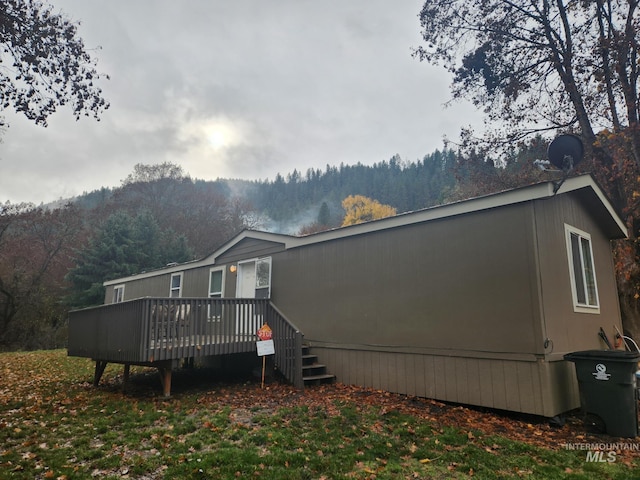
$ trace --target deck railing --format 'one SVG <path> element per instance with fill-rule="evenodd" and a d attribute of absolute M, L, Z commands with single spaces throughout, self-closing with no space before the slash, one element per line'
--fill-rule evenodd
<path fill-rule="evenodd" d="M 152 364 L 165 361 L 256 351 L 257 331 L 266 321 L 272 329 L 275 348 L 275 364 L 283 375 L 297 387 L 302 388 L 302 333 L 267 299 L 187 298 L 146 298 L 72 311 L 69 315 L 69 335 L 68 354 L 106 362 L 129 364 Z"/>
<path fill-rule="evenodd" d="M 146 349 L 148 344 L 143 337 L 143 330 L 145 300 L 135 300 L 128 302 L 118 303 L 72 311 L 69 314 L 68 355 L 73 356 L 86 357 L 98 360 L 106 360 L 117 363 L 141 363 L 148 360 Z"/>
<path fill-rule="evenodd" d="M 303 389 L 304 387 L 302 364 L 302 352 L 303 336 L 299 329 L 292 324 L 271 302 L 267 311 L 266 321 L 273 331 L 273 335 L 275 351 L 275 366 L 296 388 Z"/>

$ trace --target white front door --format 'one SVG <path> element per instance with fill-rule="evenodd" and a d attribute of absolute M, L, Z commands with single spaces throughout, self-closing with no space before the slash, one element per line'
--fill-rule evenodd
<path fill-rule="evenodd" d="M 238 270 L 236 290 L 236 298 L 255 298 L 256 294 L 256 261 L 247 261 L 249 262 L 238 263 Z M 238 305 L 236 315 L 236 334 L 249 334 L 256 333 L 251 331 L 250 320 L 254 317 L 253 306 Z"/>
<path fill-rule="evenodd" d="M 238 263 L 237 287 L 236 290 L 236 298 L 255 298 L 256 276 L 256 262 L 254 261 Z"/>

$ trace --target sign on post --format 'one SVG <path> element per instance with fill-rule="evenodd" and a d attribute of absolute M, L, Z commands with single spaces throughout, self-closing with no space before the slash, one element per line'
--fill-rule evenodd
<path fill-rule="evenodd" d="M 263 341 L 271 340 L 273 332 L 266 322 L 256 333 L 262 342 Z"/>
<path fill-rule="evenodd" d="M 275 354 L 275 349 L 274 342 L 272 338 L 273 333 L 271 329 L 266 322 L 262 326 L 256 333 L 256 334 L 260 340 L 256 342 L 257 348 L 257 354 L 263 358 L 262 367 L 262 378 L 261 387 L 264 388 L 264 382 L 266 362 L 266 356 Z"/>
<path fill-rule="evenodd" d="M 273 340 L 266 340 L 264 341 L 260 341 L 256 342 L 257 346 L 257 352 L 258 356 L 262 356 L 262 357 L 275 354 L 275 348 Z"/>

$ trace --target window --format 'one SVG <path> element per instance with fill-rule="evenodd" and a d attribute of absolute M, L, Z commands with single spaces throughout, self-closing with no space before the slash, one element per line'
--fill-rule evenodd
<path fill-rule="evenodd" d="M 269 298 L 270 294 L 271 266 L 271 260 L 270 256 L 265 258 L 261 258 L 256 261 L 256 282 L 255 286 L 256 290 L 256 298 Z"/>
<path fill-rule="evenodd" d="M 574 307 L 574 311 L 585 313 L 599 313 L 599 304 L 596 279 L 591 240 L 591 236 L 586 233 L 568 225 L 565 225 L 566 236 L 572 292 Z"/>
<path fill-rule="evenodd" d="M 224 267 L 219 269 L 211 269 L 210 272 L 209 295 L 210 298 L 223 298 L 224 271 Z"/>
<path fill-rule="evenodd" d="M 118 285 L 114 287 L 113 298 L 112 304 L 113 303 L 119 303 L 124 301 L 124 293 L 125 285 Z"/>
<path fill-rule="evenodd" d="M 258 260 L 257 259 L 256 270 L 256 288 L 265 288 L 269 287 L 270 283 L 270 274 L 271 258 L 263 258 Z"/>
<path fill-rule="evenodd" d="M 180 273 L 171 275 L 170 290 L 170 294 L 169 296 L 173 298 L 177 298 L 182 296 L 182 279 L 183 273 Z"/>
<path fill-rule="evenodd" d="M 210 269 L 209 292 L 209 298 L 222 298 L 224 294 L 224 281 L 225 267 L 214 269 Z M 213 303 L 208 305 L 208 317 L 210 321 L 220 321 L 222 317 L 222 305 L 218 303 Z"/>

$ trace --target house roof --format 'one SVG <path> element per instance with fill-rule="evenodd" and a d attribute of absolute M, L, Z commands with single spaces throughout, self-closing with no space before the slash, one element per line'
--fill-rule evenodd
<path fill-rule="evenodd" d="M 200 260 L 179 264 L 171 264 L 164 268 L 105 282 L 105 286 L 158 275 L 177 272 L 209 265 L 215 265 L 217 258 L 242 241 L 248 238 L 283 244 L 284 249 L 296 248 L 306 245 L 414 224 L 446 218 L 534 200 L 551 198 L 557 195 L 575 193 L 598 221 L 610 239 L 625 238 L 627 234 L 626 226 L 603 191 L 590 174 L 569 178 L 559 184 L 555 182 L 545 182 L 456 202 L 405 213 L 364 223 L 334 229 L 304 236 L 296 236 L 253 230 L 244 230 L 224 244 L 214 252 Z"/>

